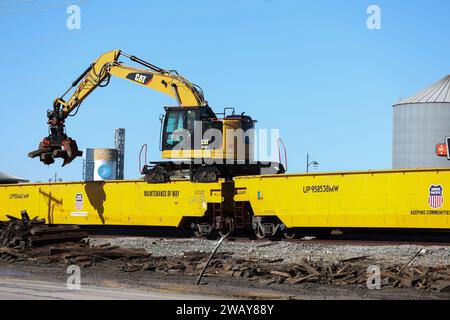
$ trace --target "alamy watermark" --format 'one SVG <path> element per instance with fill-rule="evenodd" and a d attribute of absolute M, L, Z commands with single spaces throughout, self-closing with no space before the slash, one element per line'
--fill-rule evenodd
<path fill-rule="evenodd" d="M 81 10 L 80 6 L 76 5 L 71 5 L 67 7 L 66 12 L 69 16 L 67 17 L 66 24 L 67 29 L 72 30 L 80 30 L 81 28 Z"/>
<path fill-rule="evenodd" d="M 69 275 L 66 282 L 68 291 L 69 290 L 81 290 L 81 268 L 76 265 L 72 265 L 67 268 L 66 273 Z"/>
<path fill-rule="evenodd" d="M 177 129 L 172 132 L 168 132 L 164 139 L 163 143 L 170 148 L 174 159 L 181 159 L 190 158 L 192 150 L 196 150 L 201 151 L 202 157 L 194 157 L 194 162 L 210 164 L 232 164 L 236 161 L 246 161 L 251 164 L 257 163 L 256 157 L 263 163 L 268 163 L 279 159 L 279 148 L 280 134 L 279 129 L 249 129 L 245 130 L 241 129 L 227 129 L 221 130 L 213 128 L 203 130 L 201 121 L 195 121 L 193 130 L 181 129 Z M 183 160 L 177 161 L 182 162 Z"/>
<path fill-rule="evenodd" d="M 367 277 L 368 275 L 367 282 L 367 288 L 370 290 L 381 290 L 381 271 L 380 267 L 375 265 L 372 265 L 368 267 L 367 272 Z"/>
<path fill-rule="evenodd" d="M 368 29 L 371 30 L 379 30 L 382 28 L 381 11 L 381 7 L 377 5 L 370 5 L 367 9 L 367 13 L 369 16 L 367 19 L 366 24 Z"/>

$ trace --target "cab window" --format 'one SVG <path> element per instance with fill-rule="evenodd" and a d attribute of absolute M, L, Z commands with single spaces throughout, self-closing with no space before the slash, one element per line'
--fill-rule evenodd
<path fill-rule="evenodd" d="M 174 132 L 185 128 L 184 122 L 184 113 L 181 111 L 171 111 L 167 116 L 166 122 L 166 126 L 164 134 L 164 143 L 165 147 L 171 149 L 175 147 L 179 143 L 182 141 L 182 137 L 174 135 Z"/>

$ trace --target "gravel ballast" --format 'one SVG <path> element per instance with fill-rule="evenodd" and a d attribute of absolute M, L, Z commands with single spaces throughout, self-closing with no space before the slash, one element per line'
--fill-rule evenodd
<path fill-rule="evenodd" d="M 302 259 L 309 259 L 313 261 L 324 261 L 333 262 L 363 256 L 367 256 L 376 263 L 387 265 L 394 263 L 399 264 L 407 263 L 421 250 L 420 254 L 412 261 L 411 265 L 434 267 L 450 264 L 450 247 L 441 245 L 431 246 L 409 245 L 378 245 L 344 244 L 324 244 L 306 241 L 296 242 L 290 242 L 282 241 L 278 242 L 244 241 L 225 241 L 218 251 L 233 253 L 234 258 L 274 260 L 281 259 L 286 263 L 295 263 Z M 123 238 L 91 238 L 90 243 L 94 245 L 109 243 L 114 246 L 134 248 L 143 248 L 154 256 L 169 257 L 180 256 L 187 252 L 212 252 L 217 242 L 204 239 L 159 239 L 139 237 L 125 237 Z"/>

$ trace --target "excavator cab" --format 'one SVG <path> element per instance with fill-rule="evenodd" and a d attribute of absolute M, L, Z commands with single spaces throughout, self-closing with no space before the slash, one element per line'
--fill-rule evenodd
<path fill-rule="evenodd" d="M 201 107 L 166 107 L 166 114 L 162 121 L 161 140 L 161 145 L 162 157 L 166 159 L 208 159 L 225 160 L 230 159 L 243 161 L 247 161 L 253 159 L 253 131 L 248 129 L 253 129 L 255 121 L 248 116 L 234 114 L 227 116 L 223 113 L 224 117 L 220 119 L 209 106 L 203 106 Z M 234 137 L 226 137 L 230 130 Z M 241 154 L 237 150 L 243 146 Z M 239 138 L 237 132 L 243 133 Z M 227 142 L 227 138 L 234 140 Z"/>
<path fill-rule="evenodd" d="M 178 148 L 182 148 L 196 150 L 202 150 L 202 137 L 206 130 L 213 128 L 221 130 L 221 124 L 217 121 L 217 117 L 210 107 L 165 107 L 166 113 L 162 123 L 162 136 L 161 151 L 169 151 Z M 200 139 L 195 137 L 200 133 Z M 185 144 L 183 146 L 179 145 L 183 143 Z M 189 142 L 185 140 L 189 138 Z"/>

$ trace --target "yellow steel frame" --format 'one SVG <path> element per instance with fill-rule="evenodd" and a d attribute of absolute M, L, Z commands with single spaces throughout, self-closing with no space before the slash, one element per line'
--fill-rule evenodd
<path fill-rule="evenodd" d="M 206 211 L 208 203 L 221 203 L 221 182 L 213 183 L 194 183 L 184 180 L 161 184 L 149 184 L 142 181 L 81 182 L 69 183 L 28 184 L 18 185 L 0 185 L 0 220 L 5 221 L 8 215 L 19 217 L 22 210 L 27 210 L 30 216 L 44 218 L 51 224 L 107 225 L 163 226 L 170 227 L 178 227 L 183 217 L 203 217 Z"/>
<path fill-rule="evenodd" d="M 252 176 L 235 178 L 236 195 L 233 200 L 250 203 L 255 216 L 268 217 L 277 217 L 289 228 L 323 227 L 334 228 L 399 228 L 450 229 L 450 169 L 406 170 L 283 175 Z M 0 220 L 7 220 L 6 215 L 20 217 L 21 210 L 27 210 L 31 217 L 38 216 L 53 224 L 157 226 L 178 227 L 184 217 L 204 217 L 209 203 L 222 203 L 222 180 L 215 183 L 193 183 L 188 180 L 174 181 L 162 184 L 150 184 L 140 181 L 131 181 L 55 183 L 11 185 L 0 185 Z M 434 209 L 429 202 L 430 186 L 440 186 L 442 190 L 442 205 Z"/>
<path fill-rule="evenodd" d="M 288 227 L 385 228 L 415 228 L 450 229 L 450 169 L 411 170 L 355 172 L 285 175 L 241 177 L 235 179 L 237 193 L 234 201 L 249 201 L 256 216 L 276 216 Z M 443 205 L 438 208 L 434 208 L 428 203 L 431 185 L 443 187 Z"/>

